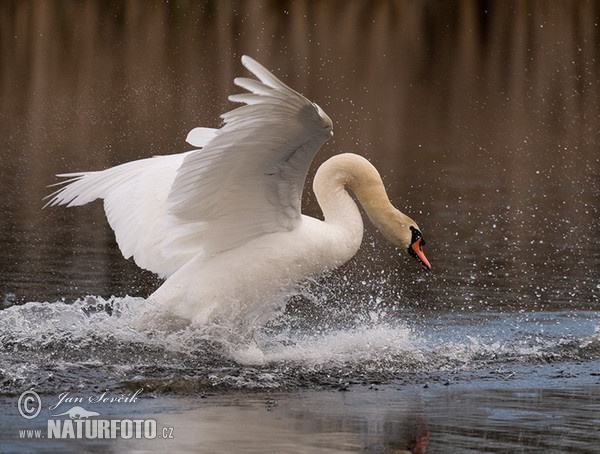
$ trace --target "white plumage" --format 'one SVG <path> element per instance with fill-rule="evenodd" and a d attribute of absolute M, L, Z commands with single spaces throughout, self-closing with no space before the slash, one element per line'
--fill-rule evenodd
<path fill-rule="evenodd" d="M 256 323 L 261 323 L 283 302 L 282 298 L 299 279 L 342 264 L 356 253 L 362 238 L 362 220 L 355 204 L 346 192 L 346 186 L 354 191 L 375 224 L 390 238 L 397 234 L 385 230 L 407 230 L 398 234 L 398 245 L 411 247 L 409 224 L 416 229 L 416 224 L 403 214 L 396 225 L 386 226 L 381 217 L 394 217 L 397 211 L 377 214 L 369 206 L 382 194 L 368 194 L 369 203 L 362 201 L 367 190 L 355 181 L 364 172 L 381 181 L 375 169 L 357 155 L 340 155 L 330 160 L 329 170 L 315 180 L 317 196 L 324 210 L 325 222 L 303 216 L 300 210 L 303 187 L 309 166 L 317 150 L 332 134 L 332 122 L 321 108 L 287 86 L 250 57 L 244 56 L 241 61 L 259 80 L 237 77 L 234 82 L 249 92 L 230 96 L 229 100 L 246 104 L 223 115 L 224 125 L 219 129 L 195 128 L 188 134 L 187 141 L 198 149 L 180 154 L 154 157 L 126 163 L 106 170 L 58 175 L 68 178 L 60 189 L 51 195 L 48 205 L 80 206 L 96 199 L 103 199 L 107 217 L 124 257 L 132 257 L 139 266 L 168 279 L 150 298 L 156 312 L 167 311 L 199 323 L 217 319 L 239 320 L 249 317 L 247 309 L 252 308 Z M 421 263 L 430 267 L 421 251 Z"/>

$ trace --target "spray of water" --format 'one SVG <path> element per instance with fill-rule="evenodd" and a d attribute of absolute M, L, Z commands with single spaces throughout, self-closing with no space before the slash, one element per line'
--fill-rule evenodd
<path fill-rule="evenodd" d="M 145 299 L 131 297 L 104 299 L 97 297 L 87 297 L 72 304 L 32 302 L 0 311 L 0 388 L 7 393 L 16 393 L 29 388 L 52 391 L 91 387 L 139 387 L 162 392 L 190 393 L 225 388 L 264 388 L 298 386 L 341 386 L 345 383 L 361 383 L 401 380 L 460 371 L 499 370 L 517 362 L 540 363 L 564 359 L 573 360 L 597 357 L 600 352 L 600 333 L 591 315 L 579 314 L 577 321 L 564 315 L 559 333 L 564 333 L 564 325 L 570 321 L 581 331 L 568 337 L 552 333 L 550 320 L 556 320 L 556 314 L 538 314 L 538 319 L 529 323 L 518 316 L 488 317 L 465 324 L 465 317 L 437 319 L 433 314 L 418 322 L 410 321 L 407 313 L 397 310 L 395 301 L 372 297 L 371 293 L 353 295 L 354 300 L 331 300 L 331 287 L 325 290 L 316 284 L 301 297 L 293 298 L 287 310 L 263 326 L 256 326 L 251 332 L 240 332 L 233 326 L 215 323 L 207 326 L 193 327 L 176 321 L 158 328 L 137 329 L 132 326 L 145 304 Z"/>

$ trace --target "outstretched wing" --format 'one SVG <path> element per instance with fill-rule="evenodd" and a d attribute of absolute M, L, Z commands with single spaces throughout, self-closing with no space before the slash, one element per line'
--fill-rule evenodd
<path fill-rule="evenodd" d="M 230 100 L 247 104 L 223 115 L 224 125 L 221 129 L 196 128 L 189 133 L 186 141 L 203 149 L 176 155 L 162 156 L 130 162 L 98 172 L 84 172 L 61 175 L 70 178 L 63 187 L 51 195 L 48 205 L 82 205 L 98 198 L 104 199 L 105 212 L 125 258 L 133 257 L 138 265 L 164 276 L 172 274 L 191 258 L 200 254 L 210 255 L 232 248 L 264 234 L 292 229 L 299 223 L 302 191 L 310 162 L 318 149 L 332 134 L 332 122 L 320 108 L 284 84 L 251 58 L 244 56 L 241 61 L 260 80 L 236 78 L 235 84 L 247 89 L 249 93 L 230 96 Z"/>
<path fill-rule="evenodd" d="M 185 154 L 159 156 L 125 163 L 105 170 L 57 175 L 69 179 L 58 184 L 63 186 L 48 197 L 48 205 L 80 206 L 98 199 L 104 199 L 104 208 L 109 223 L 114 231 L 117 242 L 124 257 L 129 258 L 133 256 L 138 266 L 152 271 L 164 277 L 169 276 L 193 256 L 194 251 L 174 251 L 163 247 L 170 238 L 169 233 L 164 228 L 166 216 L 166 200 L 179 167 L 183 161 Z"/>
<path fill-rule="evenodd" d="M 170 215 L 169 227 L 175 229 L 185 225 L 188 235 L 175 235 L 176 241 L 196 242 L 191 239 L 203 237 L 205 253 L 211 254 L 237 246 L 264 234 L 292 229 L 299 223 L 302 192 L 309 166 L 317 150 L 332 134 L 332 121 L 318 106 L 284 84 L 253 59 L 243 55 L 241 63 L 259 79 L 236 78 L 234 83 L 250 92 L 231 96 L 229 100 L 247 104 L 223 115 L 224 125 L 203 149 L 186 156 L 178 172 L 167 200 L 167 208 Z"/>

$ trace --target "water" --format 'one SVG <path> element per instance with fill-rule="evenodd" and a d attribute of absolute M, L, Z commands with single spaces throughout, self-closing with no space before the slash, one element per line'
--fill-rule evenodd
<path fill-rule="evenodd" d="M 62 303 L 31 303 L 6 309 L 2 315 L 2 335 L 3 393 L 19 393 L 31 388 L 46 392 L 70 388 L 141 388 L 167 392 L 173 385 L 186 394 L 218 389 L 271 389 L 308 386 L 343 388 L 355 383 L 446 381 L 456 374 L 459 380 L 464 376 L 483 376 L 515 366 L 557 364 L 595 360 L 600 352 L 600 330 L 597 324 L 597 313 L 592 311 L 568 312 L 475 313 L 465 322 L 465 314 L 429 316 L 417 321 L 406 321 L 386 313 L 384 320 L 362 321 L 351 327 L 323 327 L 324 319 L 312 316 L 315 328 L 296 328 L 287 315 L 253 333 L 252 338 L 240 338 L 229 328 L 214 326 L 166 332 L 154 330 L 138 331 L 129 326 L 136 307 L 144 300 L 131 298 L 94 301 L 90 299 L 69 305 Z M 369 314 L 375 320 L 378 315 L 373 311 Z"/>
<path fill-rule="evenodd" d="M 292 315 L 284 315 L 243 342 L 215 326 L 171 332 L 141 332 L 131 329 L 127 322 L 142 298 L 116 298 L 109 301 L 90 298 L 74 303 L 32 303 L 3 310 L 1 351 L 3 407 L 8 410 L 2 435 L 11 448 L 23 453 L 23 441 L 18 438 L 19 429 L 46 430 L 45 422 L 58 412 L 47 410 L 66 392 L 86 398 L 103 395 L 128 397 L 141 392 L 140 402 L 117 405 L 91 403 L 86 408 L 114 418 L 156 419 L 161 428 L 174 428 L 174 440 L 85 440 L 84 446 L 100 449 L 138 449 L 155 453 L 170 449 L 209 452 L 220 449 L 244 452 L 381 452 L 413 446 L 421 439 L 429 452 L 474 452 L 485 446 L 484 452 L 534 452 L 563 451 L 595 452 L 600 438 L 598 422 L 600 374 L 600 334 L 597 311 L 530 311 L 473 313 L 466 321 L 465 314 L 420 315 L 371 309 L 368 320 L 355 321 L 354 327 L 300 328 Z M 44 411 L 34 425 L 16 414 L 17 395 L 33 388 L 43 397 Z M 30 440 L 27 446 L 62 451 L 73 448 L 72 440 Z M 311 310 L 313 324 L 319 327 L 332 317 L 316 317 Z M 59 410 L 66 411 L 73 405 L 64 402 Z"/>
<path fill-rule="evenodd" d="M 49 2 L 1 2 L 0 7 L 0 186 L 0 372 L 2 452 L 139 451 L 318 452 L 417 452 L 423 444 L 427 452 L 598 452 L 600 395 L 600 192 L 597 119 L 600 115 L 598 2 L 528 3 L 487 2 L 486 9 L 472 2 L 351 3 L 341 8 L 330 2 L 272 5 L 215 3 Z M 298 90 L 319 103 L 333 120 L 335 135 L 318 156 L 316 166 L 334 152 L 353 151 L 367 156 L 381 171 L 393 201 L 420 223 L 434 271 L 425 275 L 404 253 L 388 246 L 369 225 L 361 252 L 340 270 L 304 284 L 299 295 L 291 297 L 285 312 L 247 336 L 217 325 L 197 329 L 137 330 L 129 325 L 160 280 L 121 257 L 99 203 L 76 209 L 41 209 L 57 172 L 97 169 L 156 154 L 186 151 L 185 136 L 193 126 L 218 126 L 218 115 L 231 107 L 225 97 L 233 91 L 232 77 L 246 74 L 238 60 L 248 52 Z M 85 399 L 98 395 L 130 396 L 141 389 L 140 399 L 133 403 L 81 405 L 109 418 L 140 417 L 174 429 L 174 439 L 56 440 L 19 439 L 19 429 L 44 428 L 53 414 L 48 407 L 66 393 Z M 35 420 L 24 420 L 16 409 L 20 394 L 32 389 L 40 394 L 44 409 Z M 307 189 L 304 211 L 319 215 L 313 194 Z"/>

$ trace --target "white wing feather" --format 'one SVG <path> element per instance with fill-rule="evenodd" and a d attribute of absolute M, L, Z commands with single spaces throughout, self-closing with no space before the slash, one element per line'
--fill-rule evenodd
<path fill-rule="evenodd" d="M 64 174 L 58 176 L 69 178 L 63 187 L 49 196 L 50 200 L 47 205 L 55 205 L 80 206 L 99 198 L 104 200 L 104 207 L 108 221 L 115 233 L 116 239 L 124 258 L 133 257 L 138 265 L 165 277 L 173 273 L 193 256 L 193 251 L 183 255 L 181 251 L 170 251 L 160 246 L 169 238 L 164 228 L 164 220 L 166 216 L 166 199 L 177 172 L 186 154 L 161 156 L 130 162 L 101 171 Z"/>
<path fill-rule="evenodd" d="M 188 134 L 185 141 L 193 146 L 200 148 L 206 146 L 215 136 L 218 130 L 217 129 L 201 127 L 198 127 L 191 130 Z"/>
<path fill-rule="evenodd" d="M 320 108 L 281 82 L 267 70 L 245 55 L 241 61 L 260 81 L 238 77 L 234 82 L 251 93 L 230 96 L 230 100 L 247 104 L 223 115 L 224 125 L 221 129 L 195 128 L 188 134 L 187 142 L 202 149 L 176 155 L 162 156 L 130 162 L 102 171 L 58 175 L 69 178 L 63 187 L 50 196 L 49 205 L 81 205 L 102 197 L 109 224 L 114 229 L 119 247 L 126 258 L 133 256 L 137 265 L 168 277 L 189 260 L 201 254 L 208 256 L 238 246 L 263 234 L 292 229 L 299 224 L 302 192 L 308 168 L 317 150 L 332 134 L 332 122 Z"/>

